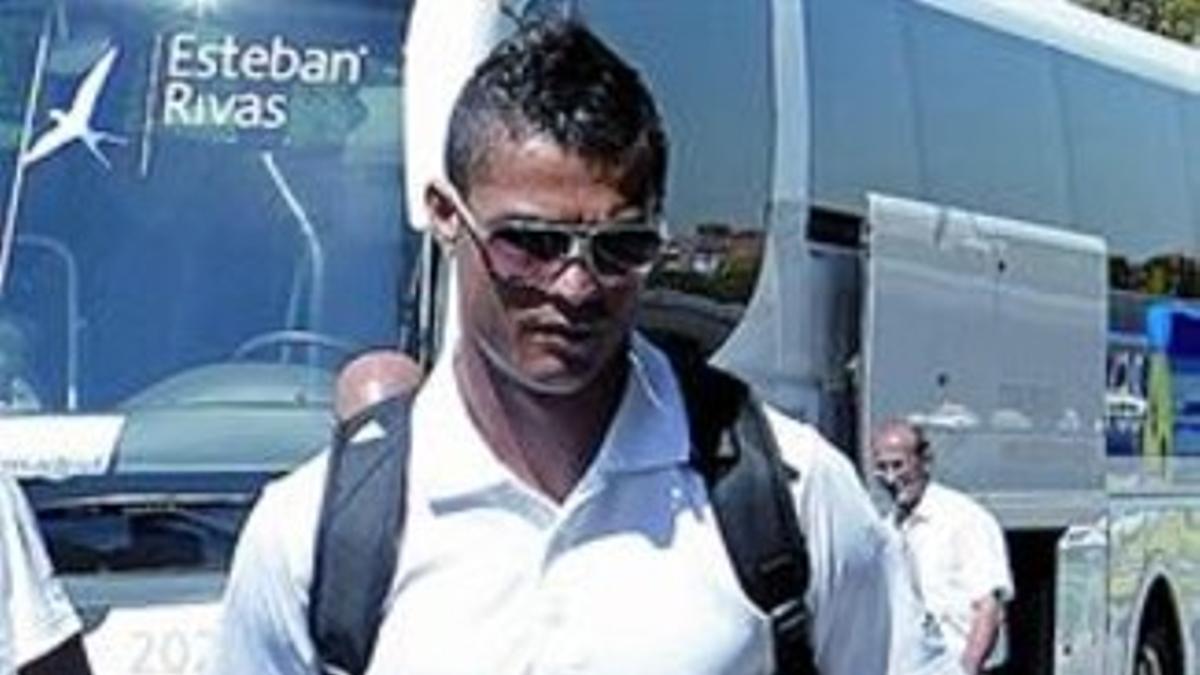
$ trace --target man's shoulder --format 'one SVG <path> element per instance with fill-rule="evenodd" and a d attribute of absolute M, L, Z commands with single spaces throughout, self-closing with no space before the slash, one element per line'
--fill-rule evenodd
<path fill-rule="evenodd" d="M 798 475 L 789 485 L 800 527 L 809 541 L 810 549 L 821 548 L 839 558 L 872 558 L 885 538 L 880 520 L 851 461 L 811 425 L 796 419 L 767 402 L 759 401 L 784 464 Z M 642 351 L 669 372 L 673 372 L 662 352 L 647 343 L 642 343 Z"/>
<path fill-rule="evenodd" d="M 879 550 L 886 544 L 886 533 L 875 509 L 851 461 L 810 425 L 792 418 L 771 406 L 765 404 L 764 409 L 784 462 L 799 475 L 792 485 L 792 494 L 801 528 L 813 547 L 827 549 L 829 553 L 843 559 L 858 559 L 872 567 Z"/>
<path fill-rule="evenodd" d="M 286 568 L 290 576 L 305 579 L 311 576 L 312 559 L 315 535 L 326 477 L 328 452 L 323 450 L 284 476 L 271 481 L 263 489 L 242 532 L 240 546 L 251 548 L 260 563 L 276 569 Z"/>
<path fill-rule="evenodd" d="M 829 442 L 818 430 L 806 423 L 793 418 L 769 404 L 764 404 L 763 408 L 773 433 L 783 461 L 800 475 L 799 482 L 805 486 L 839 488 L 848 489 L 856 493 L 864 492 L 857 473 L 849 459 Z"/>
<path fill-rule="evenodd" d="M 893 614 L 888 605 L 892 601 L 891 540 L 850 459 L 812 426 L 791 417 L 769 405 L 763 407 L 784 462 L 799 474 L 791 486 L 799 526 L 805 536 L 810 572 L 807 601 L 813 613 L 812 634 L 815 646 L 823 655 L 822 668 L 840 672 L 882 672 L 890 645 Z M 913 653 L 914 662 L 924 655 Z"/>
<path fill-rule="evenodd" d="M 983 504 L 966 492 L 937 481 L 931 481 L 926 490 L 928 498 L 939 513 L 952 517 L 956 520 L 969 522 L 974 524 L 985 523 L 999 527 L 997 519 Z"/>
<path fill-rule="evenodd" d="M 214 652 L 208 673 L 261 672 L 284 673 L 313 672 L 313 648 L 307 634 L 306 614 L 312 577 L 316 524 L 322 498 L 328 451 L 321 453 L 265 487 L 242 529 L 226 586 L 218 649 Z"/>
<path fill-rule="evenodd" d="M 981 505 L 970 495 L 964 491 L 937 480 L 931 480 L 927 486 L 925 498 L 938 507 L 949 510 L 970 509 L 982 509 Z"/>
<path fill-rule="evenodd" d="M 314 515 L 319 507 L 325 484 L 329 452 L 328 448 L 320 451 L 284 475 L 267 483 L 263 490 L 256 507 L 298 509 L 305 511 L 312 511 Z"/>

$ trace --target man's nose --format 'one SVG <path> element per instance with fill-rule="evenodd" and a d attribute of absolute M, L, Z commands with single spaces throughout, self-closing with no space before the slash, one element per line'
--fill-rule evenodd
<path fill-rule="evenodd" d="M 580 257 L 572 257 L 565 264 L 554 280 L 550 288 L 551 292 L 574 305 L 579 305 L 593 300 L 600 291 L 600 284 L 584 258 Z"/>

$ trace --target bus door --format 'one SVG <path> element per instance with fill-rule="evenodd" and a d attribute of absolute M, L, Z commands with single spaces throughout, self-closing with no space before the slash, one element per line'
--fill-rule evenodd
<path fill-rule="evenodd" d="M 934 445 L 934 475 L 951 485 L 972 492 L 993 507 L 1007 525 L 1038 525 L 1093 511 L 1102 495 L 1104 462 L 1104 369 L 1106 350 L 1106 251 L 1097 238 L 915 201 L 872 195 L 870 199 L 862 327 L 863 368 L 860 438 L 869 439 L 869 430 L 889 418 L 906 418 L 924 427 Z"/>

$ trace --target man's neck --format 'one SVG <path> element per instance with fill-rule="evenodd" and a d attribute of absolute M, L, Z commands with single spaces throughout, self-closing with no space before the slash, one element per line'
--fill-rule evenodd
<path fill-rule="evenodd" d="M 899 525 L 902 525 L 909 521 L 918 508 L 925 496 L 929 486 L 928 481 L 920 490 L 913 501 L 905 504 L 897 504 L 894 511 L 895 522 Z"/>
<path fill-rule="evenodd" d="M 621 353 L 613 365 L 603 370 L 596 380 L 573 394 L 544 394 L 515 382 L 508 374 L 492 365 L 480 350 L 463 342 L 455 354 L 454 371 L 468 411 L 494 455 L 525 483 L 560 504 L 584 475 L 604 439 L 621 398 L 628 375 L 628 362 Z"/>

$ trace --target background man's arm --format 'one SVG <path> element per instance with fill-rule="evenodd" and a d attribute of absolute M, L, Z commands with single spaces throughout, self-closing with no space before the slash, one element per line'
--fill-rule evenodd
<path fill-rule="evenodd" d="M 963 668 L 969 675 L 974 675 L 980 672 L 987 657 L 995 644 L 1000 626 L 1003 620 L 1003 607 L 995 595 L 987 595 L 972 603 L 973 615 L 962 659 Z"/>
<path fill-rule="evenodd" d="M 999 641 L 1005 618 L 1005 604 L 1013 599 L 1014 586 L 1008 561 L 1007 548 L 1002 528 L 993 515 L 982 507 L 964 511 L 963 515 L 975 514 L 961 525 L 962 532 L 956 538 L 957 552 L 966 557 L 959 562 L 959 567 L 966 575 L 964 583 L 970 597 L 977 598 L 971 603 L 972 618 L 961 660 L 964 669 L 970 674 L 979 673 Z"/>

